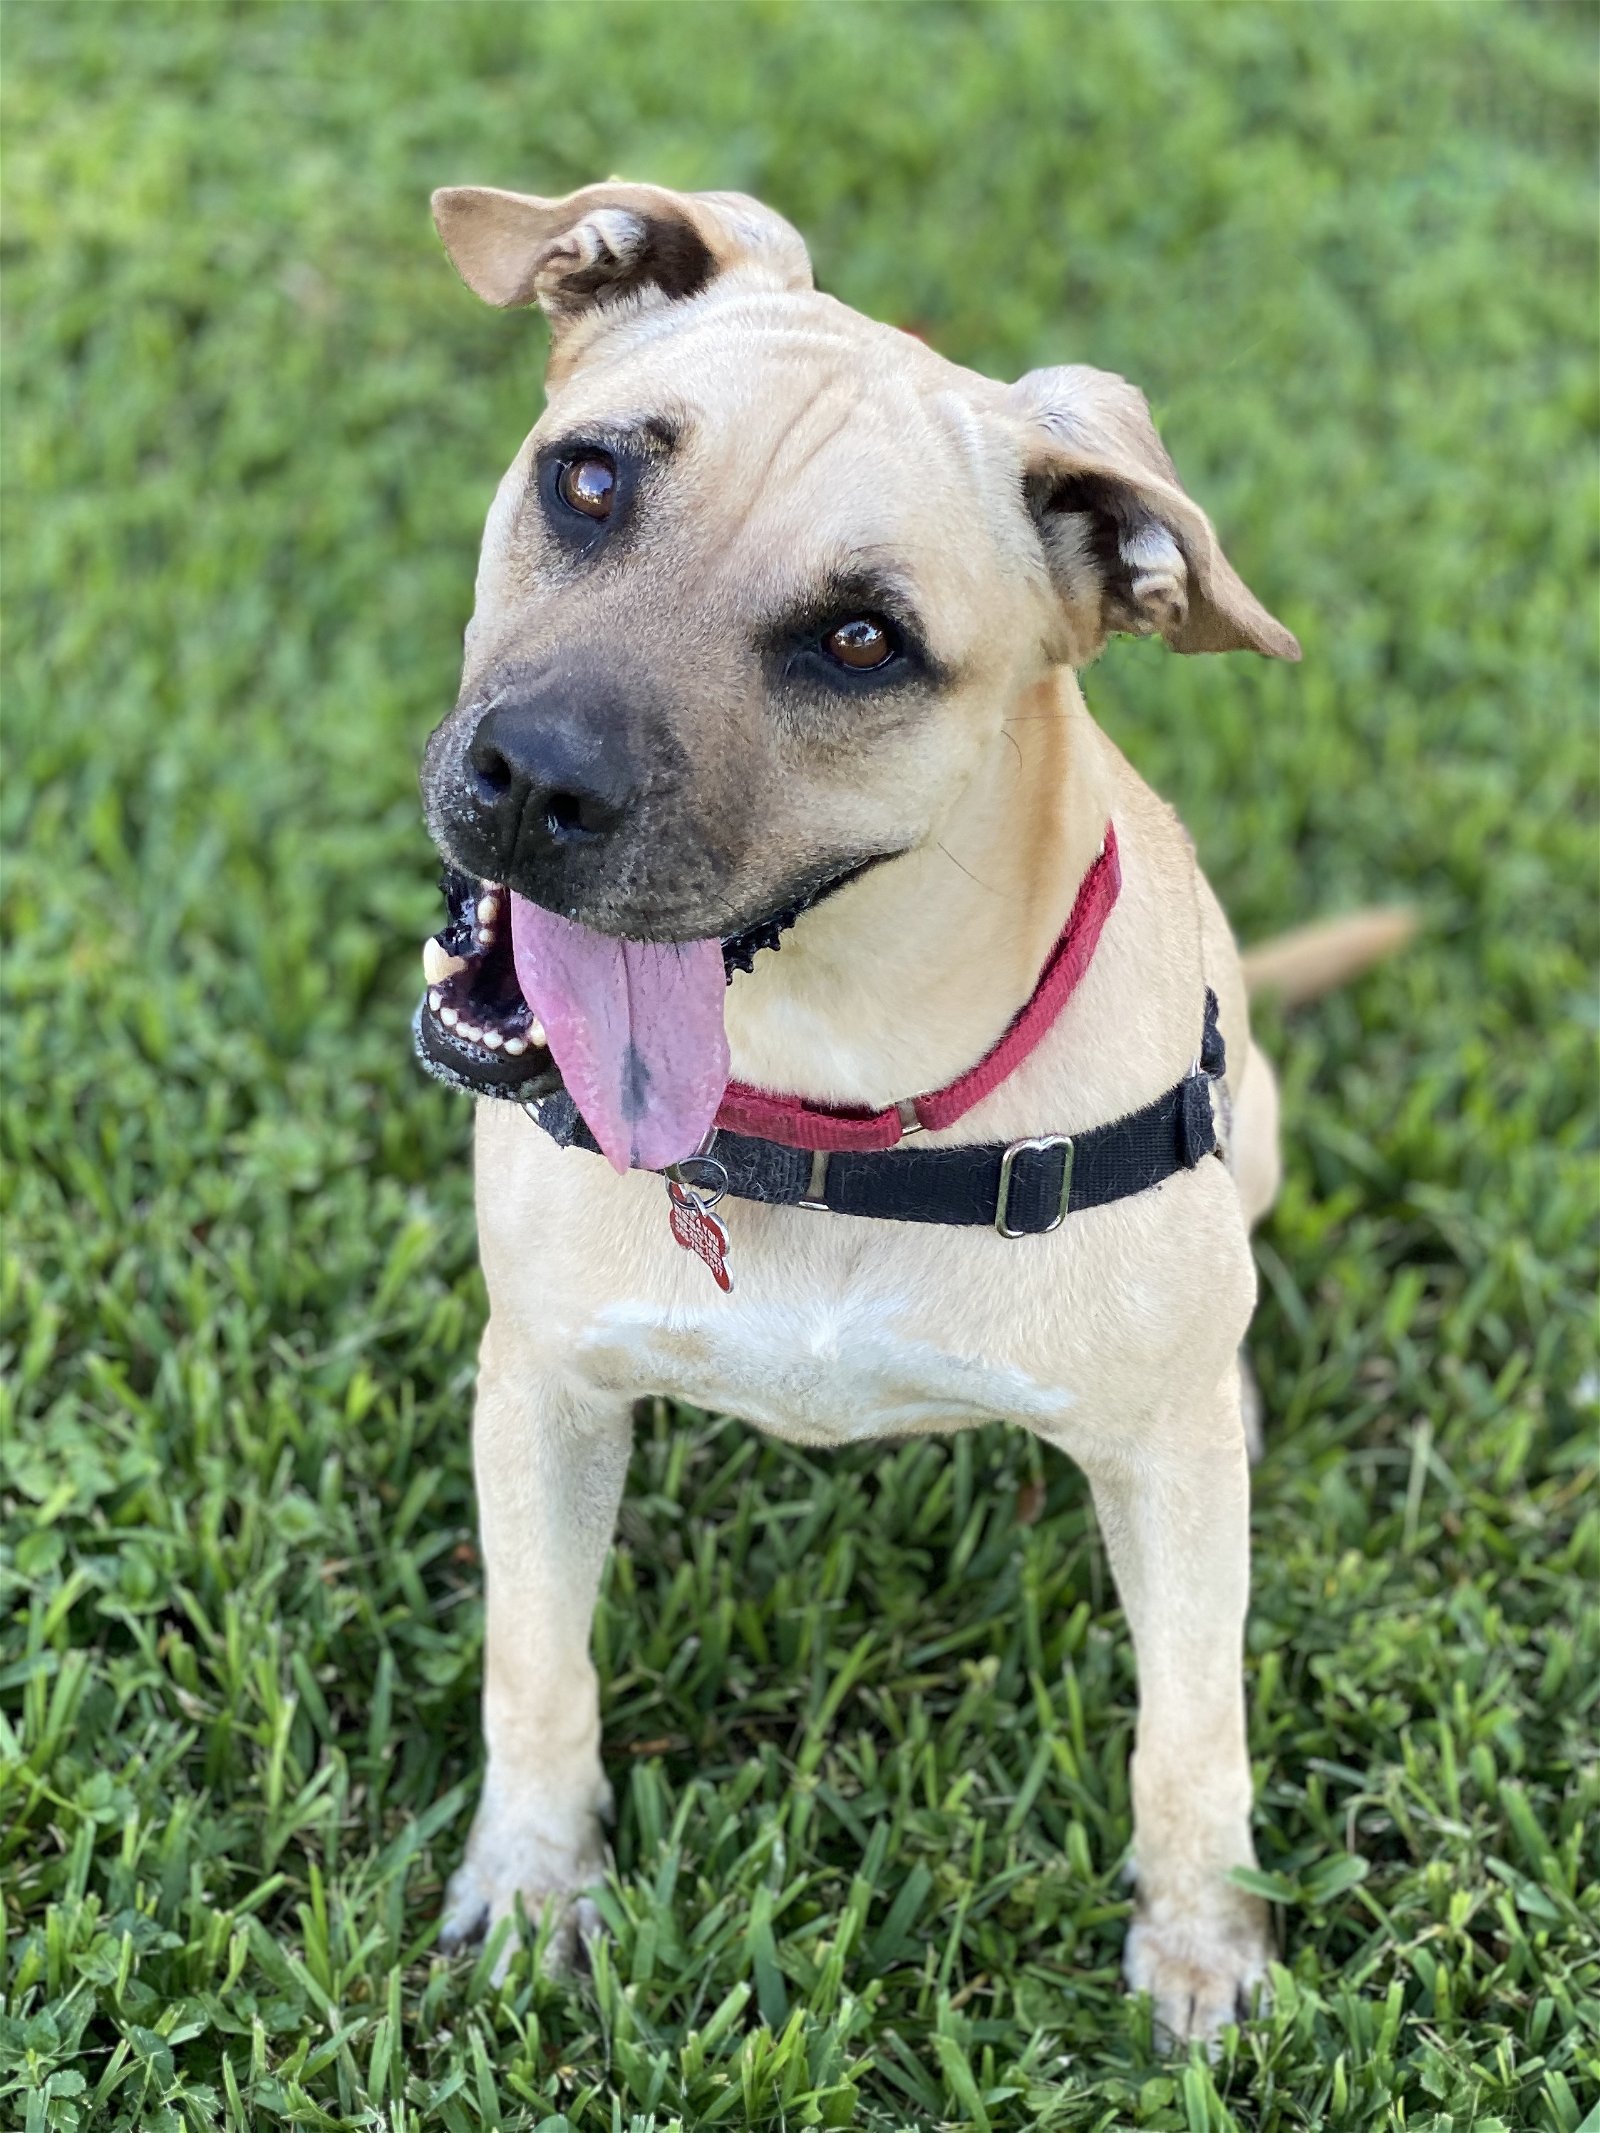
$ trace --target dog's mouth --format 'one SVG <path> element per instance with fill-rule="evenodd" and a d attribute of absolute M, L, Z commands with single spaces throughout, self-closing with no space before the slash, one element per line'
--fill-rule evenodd
<path fill-rule="evenodd" d="M 520 1096 L 545 1092 L 533 1086 L 543 1081 L 552 1089 L 560 1083 L 544 1028 L 522 994 L 512 955 L 507 892 L 496 885 L 480 883 L 454 868 L 445 867 L 440 882 L 447 909 L 446 924 L 424 943 L 422 958 L 426 990 L 418 1016 L 417 1039 L 425 1063 L 484 1093 Z"/>
<path fill-rule="evenodd" d="M 836 872 L 731 936 L 687 943 L 635 943 L 600 934 L 447 865 L 441 877 L 447 921 L 422 949 L 426 989 L 414 1023 L 417 1054 L 430 1073 L 471 1093 L 534 1102 L 566 1086 L 615 1168 L 660 1168 L 694 1152 L 714 1116 L 728 1073 L 721 993 L 737 971 L 749 972 L 758 953 L 774 950 L 804 912 L 878 863 L 879 854 Z"/>

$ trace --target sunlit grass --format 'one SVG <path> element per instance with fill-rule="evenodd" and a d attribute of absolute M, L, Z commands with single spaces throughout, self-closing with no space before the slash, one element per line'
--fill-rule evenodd
<path fill-rule="evenodd" d="M 88 7 L 13 0 L 5 15 L 5 1392 L 6 1641 L 0 1655 L 1 2122 L 43 2129 L 314 2126 L 666 2133 L 669 2127 L 1575 2129 L 1600 2094 L 1594 1292 L 1593 18 L 1555 8 Z M 1284 1928 L 1275 2009 L 1209 2068 L 1156 2059 L 1146 2010 L 1120 1992 L 1132 1662 L 1078 1478 L 1018 1433 L 823 1457 L 776 1449 L 719 1417 L 648 1412 L 597 1623 L 617 1860 L 594 1979 L 576 1986 L 433 1952 L 436 1906 L 472 1809 L 480 1623 L 466 1424 L 482 1298 L 471 1246 L 466 1109 L 413 1071 L 406 1029 L 434 893 L 413 783 L 420 740 L 451 697 L 481 511 L 538 402 L 539 329 L 474 305 L 442 261 L 424 212 L 432 184 L 475 179 L 560 190 L 613 170 L 763 193 L 805 230 L 827 287 L 996 373 L 1078 358 L 1134 375 L 1244 573 L 1307 646 L 1294 671 L 1116 646 L 1087 686 L 1109 729 L 1182 812 L 1245 935 L 1376 895 L 1415 898 L 1428 928 L 1407 958 L 1266 1038 L 1284 1064 L 1290 1176 L 1265 1237 L 1256 1353 L 1273 1423 L 1258 1486 L 1250 1669 L 1263 1872 Z"/>

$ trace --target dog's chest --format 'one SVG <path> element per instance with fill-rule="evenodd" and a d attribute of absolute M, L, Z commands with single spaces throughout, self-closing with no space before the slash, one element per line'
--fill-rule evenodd
<path fill-rule="evenodd" d="M 859 1438 L 954 1429 L 1003 1415 L 1047 1430 L 1064 1422 L 1074 1404 L 1070 1389 L 1039 1383 L 1022 1371 L 961 1353 L 932 1335 L 908 1303 L 883 1290 L 869 1293 L 788 1301 L 715 1296 L 701 1309 L 618 1302 L 597 1311 L 575 1349 L 573 1363 L 596 1388 L 633 1395 L 653 1390 L 714 1411 L 732 1412 L 778 1436 L 809 1444 L 843 1443 Z"/>

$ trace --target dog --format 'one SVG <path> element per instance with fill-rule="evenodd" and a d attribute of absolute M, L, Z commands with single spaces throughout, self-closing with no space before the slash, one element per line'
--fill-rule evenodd
<path fill-rule="evenodd" d="M 1236 575 L 1127 381 L 1077 364 L 998 384 L 818 292 L 797 231 L 752 198 L 606 182 L 554 200 L 471 186 L 434 195 L 436 227 L 462 280 L 493 306 L 539 305 L 552 326 L 546 405 L 489 508 L 457 702 L 425 749 L 424 818 L 446 865 L 447 923 L 427 945 L 417 1048 L 435 1074 L 484 1098 L 476 1119 L 477 1215 L 488 1298 L 473 1436 L 487 1600 L 482 1801 L 444 1906 L 445 1945 L 553 1904 L 568 1944 L 604 1862 L 605 1779 L 589 1625 L 643 1395 L 668 1395 L 814 1447 L 1012 1419 L 1068 1455 L 1086 1474 L 1136 1651 L 1140 1707 L 1131 1778 L 1136 1896 L 1124 1967 L 1168 2040 L 1213 2040 L 1263 1986 L 1272 1947 L 1266 1905 L 1232 1877 L 1254 1863 L 1241 1656 L 1248 1582 L 1248 1379 L 1240 1357 L 1256 1294 L 1249 1236 L 1279 1184 L 1276 1083 L 1249 1030 L 1245 966 L 1184 829 L 1089 717 L 1075 678 L 1115 633 L 1159 634 L 1173 650 L 1299 658 L 1299 645 Z M 1261 972 L 1292 993 L 1338 981 L 1393 944 L 1400 928 L 1378 913 L 1272 953 Z"/>

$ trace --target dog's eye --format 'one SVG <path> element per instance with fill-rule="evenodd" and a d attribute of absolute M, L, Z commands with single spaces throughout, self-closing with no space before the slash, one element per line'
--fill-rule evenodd
<path fill-rule="evenodd" d="M 599 454 L 589 454 L 561 465 L 556 484 L 562 501 L 571 509 L 593 519 L 606 519 L 612 511 L 617 485 L 615 464 L 610 458 Z"/>
<path fill-rule="evenodd" d="M 823 649 L 838 663 L 852 670 L 865 671 L 883 666 L 895 654 L 897 643 L 893 631 L 879 617 L 864 616 L 852 618 L 837 625 L 823 638 Z"/>

